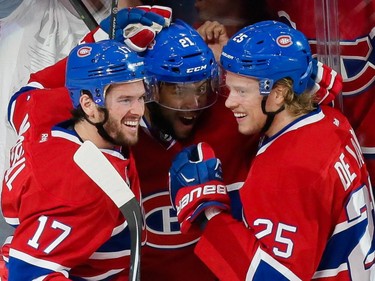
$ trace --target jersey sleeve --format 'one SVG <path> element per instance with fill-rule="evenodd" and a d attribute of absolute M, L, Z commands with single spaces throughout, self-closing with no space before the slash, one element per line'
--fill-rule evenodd
<path fill-rule="evenodd" d="M 195 252 L 198 256 L 215 274 L 221 280 L 245 280 L 246 272 L 248 265 L 250 262 L 251 253 L 255 243 L 255 240 L 251 231 L 246 228 L 243 223 L 236 220 L 227 214 L 220 214 L 211 219 L 208 223 L 205 230 L 196 247 Z M 227 257 L 236 257 L 235 261 L 231 258 Z M 250 249 L 246 249 L 248 244 Z M 218 235 L 218 230 L 220 231 L 220 235 Z"/>
<path fill-rule="evenodd" d="M 24 139 L 31 140 L 42 139 L 47 136 L 53 125 L 68 119 L 71 117 L 70 112 L 72 108 L 72 104 L 67 90 L 63 87 L 59 88 L 53 89 L 34 89 L 20 93 L 11 100 L 8 110 L 8 121 L 18 135 L 22 135 Z"/>
<path fill-rule="evenodd" d="M 67 58 L 63 58 L 55 64 L 47 67 L 37 72 L 31 74 L 28 82 L 28 86 L 33 86 L 36 88 L 54 88 L 63 87 L 65 84 L 65 74 Z"/>
<path fill-rule="evenodd" d="M 243 223 L 236 220 L 231 216 L 227 214 L 220 214 L 210 220 L 204 233 L 200 239 L 195 249 L 197 255 L 215 274 L 220 280 L 231 281 L 254 280 L 254 281 L 271 280 L 291 280 L 296 281 L 301 279 L 291 270 L 287 266 L 276 259 L 269 246 L 260 242 L 256 237 L 255 233 L 252 229 L 248 229 Z"/>

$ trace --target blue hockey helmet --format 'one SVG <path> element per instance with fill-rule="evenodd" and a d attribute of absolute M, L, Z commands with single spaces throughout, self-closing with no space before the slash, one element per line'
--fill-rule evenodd
<path fill-rule="evenodd" d="M 168 28 L 164 28 L 156 37 L 153 45 L 147 51 L 144 56 L 146 67 L 148 72 L 155 76 L 158 81 L 174 83 L 193 82 L 201 81 L 207 79 L 215 78 L 218 74 L 218 67 L 212 51 L 207 45 L 203 39 L 195 29 L 181 20 L 175 20 Z"/>
<path fill-rule="evenodd" d="M 175 88 L 177 93 L 183 88 L 199 87 L 200 82 L 205 83 L 204 90 L 202 88 L 194 90 L 181 90 L 186 93 L 180 96 L 181 98 L 190 96 L 196 98 L 198 106 L 193 109 L 188 109 L 173 105 L 167 104 L 158 99 L 154 100 L 162 106 L 170 109 L 183 111 L 190 110 L 198 110 L 206 108 L 212 105 L 216 102 L 219 89 L 219 81 L 218 66 L 213 53 L 203 39 L 195 29 L 181 20 L 175 20 L 168 28 L 164 28 L 156 37 L 152 46 L 144 54 L 146 69 L 148 74 L 154 76 L 159 85 L 166 84 Z M 161 96 L 164 91 L 159 91 Z"/>
<path fill-rule="evenodd" d="M 144 60 L 137 53 L 132 51 L 122 44 L 113 40 L 106 40 L 95 43 L 89 43 L 76 46 L 71 52 L 68 57 L 66 71 L 66 86 L 70 93 L 74 108 L 78 108 L 81 94 L 85 90 L 90 92 L 96 104 L 104 107 L 105 101 L 105 90 L 110 84 L 119 83 L 128 83 L 146 79 L 145 75 Z M 151 98 L 151 92 L 146 92 L 146 100 Z"/>
<path fill-rule="evenodd" d="M 270 92 L 274 83 L 283 78 L 289 78 L 293 80 L 293 89 L 296 94 L 301 94 L 307 89 L 312 69 L 312 59 L 310 47 L 306 38 L 301 32 L 294 29 L 283 23 L 275 21 L 263 21 L 246 27 L 234 34 L 223 49 L 220 60 L 222 67 L 226 70 L 241 75 L 253 77 L 260 80 L 260 93 L 267 96 Z"/>

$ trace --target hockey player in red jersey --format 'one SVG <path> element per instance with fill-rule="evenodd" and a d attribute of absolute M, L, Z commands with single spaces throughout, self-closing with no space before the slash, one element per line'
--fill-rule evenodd
<path fill-rule="evenodd" d="M 142 280 L 216 280 L 214 276 L 193 253 L 193 248 L 199 237 L 196 233 L 181 235 L 175 212 L 171 205 L 168 188 L 168 172 L 172 159 L 182 148 L 205 140 L 212 145 L 226 168 L 226 183 L 232 197 L 236 196 L 236 190 L 241 186 L 246 176 L 252 156 L 257 146 L 257 138 L 240 135 L 229 110 L 225 109 L 223 96 L 217 94 L 217 69 L 212 53 L 194 30 L 183 22 L 178 21 L 169 28 L 163 29 L 145 54 L 145 62 L 149 72 L 157 77 L 159 88 L 159 94 L 156 101 L 147 105 L 146 112 L 141 124 L 139 143 L 132 148 L 136 161 L 141 183 L 147 231 L 147 245 L 143 247 L 142 264 Z M 65 63 L 61 61 L 58 65 L 33 75 L 31 85 L 48 87 L 60 83 L 54 79 Z M 186 271 L 186 267 L 195 269 Z M 51 71 L 55 75 L 51 79 Z"/>
<path fill-rule="evenodd" d="M 227 172 L 226 183 L 233 199 L 238 195 L 237 189 L 242 186 L 250 163 L 248 159 L 252 157 L 257 143 L 257 138 L 243 136 L 238 133 L 230 112 L 224 106 L 224 96 L 218 95 L 219 87 L 219 77 L 217 65 L 213 53 L 195 29 L 177 19 L 170 27 L 165 29 L 157 36 L 153 45 L 145 54 L 145 63 L 149 74 L 156 77 L 159 87 L 159 94 L 153 103 L 148 104 L 140 133 L 140 141 L 133 149 L 140 178 L 146 219 L 147 241 L 143 249 L 142 280 L 216 280 L 214 276 L 195 255 L 193 250 L 200 233 L 192 233 L 188 235 L 182 235 L 177 221 L 176 214 L 171 205 L 168 189 L 168 171 L 174 156 L 186 146 L 203 141 L 209 142 L 220 155 Z"/>
<path fill-rule="evenodd" d="M 374 37 L 375 19 L 375 0 L 316 1 L 312 0 L 301 1 L 279 0 L 266 0 L 268 9 L 282 18 L 284 22 L 291 24 L 304 33 L 309 40 L 312 52 L 329 62 L 339 69 L 343 79 L 342 102 L 341 106 L 344 114 L 348 119 L 357 135 L 372 182 L 375 182 L 375 132 L 372 125 L 375 115 L 375 104 L 374 100 L 375 94 L 375 41 Z"/>
<path fill-rule="evenodd" d="M 227 29 L 238 31 L 240 26 L 244 27 L 245 20 L 238 20 L 245 18 L 249 19 L 261 15 L 263 20 L 273 18 L 284 22 L 303 32 L 309 41 L 313 54 L 318 56 L 320 60 L 328 64 L 343 76 L 343 86 L 342 95 L 336 100 L 335 107 L 340 108 L 349 121 L 355 131 L 361 146 L 371 181 L 375 182 L 375 131 L 371 125 L 375 117 L 375 47 L 374 31 L 375 25 L 375 0 L 344 0 L 336 1 L 326 0 L 322 1 L 314 0 L 268 0 L 258 1 L 236 0 L 234 4 L 230 1 L 195 0 L 200 19 L 216 20 L 226 25 Z M 229 12 L 225 12 L 229 8 L 231 4 L 234 8 Z"/>
<path fill-rule="evenodd" d="M 230 208 L 223 181 L 226 175 L 226 167 L 222 165 L 207 142 L 192 146 L 182 151 L 174 160 L 170 170 L 170 192 L 182 229 L 186 234 L 203 228 L 202 235 L 194 251 L 221 280 L 373 280 L 375 272 L 374 201 L 368 174 L 357 138 L 347 119 L 336 109 L 325 106 L 316 106 L 307 77 L 310 77 L 312 58 L 308 42 L 302 33 L 279 22 L 265 21 L 243 28 L 229 40 L 221 55 L 221 63 L 226 72 L 226 83 L 230 92 L 225 104 L 233 113 L 240 132 L 245 135 L 264 132 L 256 157 L 253 160 L 246 180 L 240 192 L 243 209 L 243 222 L 236 221 L 226 212 Z"/>
<path fill-rule="evenodd" d="M 110 280 L 127 280 L 129 272 L 130 238 L 128 225 L 117 206 L 111 200 L 73 161 L 73 156 L 83 142 L 89 140 L 97 146 L 129 185 L 139 202 L 141 198 L 139 181 L 133 158 L 128 147 L 137 143 L 139 122 L 144 112 L 145 100 L 150 97 L 145 78 L 144 60 L 122 44 L 114 41 L 106 41 L 80 45 L 73 49 L 67 60 L 66 87 L 23 92 L 13 100 L 10 113 L 10 120 L 18 135 L 18 140 L 11 152 L 11 167 L 5 172 L 1 200 L 3 214 L 7 222 L 16 227 L 10 246 L 8 263 L 9 281 L 23 280 Z M 52 128 L 54 122 L 68 120 L 58 124 Z M 68 112 L 73 108 L 72 115 Z"/>
<path fill-rule="evenodd" d="M 181 21 L 177 21 L 157 36 L 153 46 L 145 53 L 145 62 L 149 66 L 146 71 L 157 78 L 159 92 L 154 103 L 147 103 L 145 115 L 141 121 L 140 142 L 131 148 L 136 161 L 142 190 L 147 232 L 147 244 L 143 247 L 141 273 L 142 280 L 216 280 L 216 278 L 194 254 L 193 249 L 199 234 L 181 235 L 175 212 L 171 205 L 168 190 L 168 171 L 173 157 L 184 147 L 202 141 L 208 141 L 218 152 L 227 168 L 227 185 L 234 199 L 238 196 L 237 189 L 241 187 L 249 167 L 249 161 L 255 150 L 258 141 L 255 136 L 251 138 L 239 134 L 230 112 L 224 105 L 224 96 L 218 95 L 219 87 L 218 67 L 213 54 L 196 30 Z M 66 62 L 62 61 L 56 65 L 33 75 L 29 86 L 46 87 L 57 86 L 62 80 L 60 76 Z M 194 269 L 180 275 L 187 266 Z M 51 79 L 51 72 L 55 75 Z"/>

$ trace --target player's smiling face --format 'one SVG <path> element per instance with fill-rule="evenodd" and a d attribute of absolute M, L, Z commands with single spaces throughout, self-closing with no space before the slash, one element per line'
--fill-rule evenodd
<path fill-rule="evenodd" d="M 134 145 L 138 140 L 138 134 L 139 122 L 144 113 L 145 106 L 144 105 L 144 98 L 145 90 L 143 82 L 141 80 L 135 82 L 119 84 L 112 84 L 107 91 L 105 99 L 106 103 L 106 107 L 109 113 L 108 119 L 104 126 L 104 128 L 109 135 L 119 144 L 126 145 Z"/>
<path fill-rule="evenodd" d="M 258 80 L 248 77 L 241 76 L 227 71 L 226 80 L 226 84 L 230 92 L 228 97 L 225 103 L 226 107 L 232 110 L 237 121 L 239 132 L 246 135 L 249 135 L 260 132 L 264 125 L 266 120 L 266 115 L 262 111 L 261 107 L 262 97 L 260 93 Z"/>
<path fill-rule="evenodd" d="M 178 139 L 183 139 L 189 137 L 203 108 L 204 108 L 212 104 L 212 94 L 209 88 L 209 82 L 205 79 L 204 81 L 189 83 L 163 83 L 160 88 L 159 96 L 157 101 L 160 106 L 160 112 L 165 124 L 167 124 L 171 127 L 168 131 L 172 131 L 173 136 Z M 164 130 L 168 128 L 160 128 Z"/>

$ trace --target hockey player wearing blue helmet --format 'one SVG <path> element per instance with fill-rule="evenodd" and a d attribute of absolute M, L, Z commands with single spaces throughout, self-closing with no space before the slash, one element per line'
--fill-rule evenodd
<path fill-rule="evenodd" d="M 2 210 L 7 222 L 16 227 L 13 238 L 8 246 L 10 249 L 8 262 L 9 280 L 34 280 L 38 279 L 61 280 L 127 280 L 131 271 L 130 260 L 131 239 L 127 222 L 119 209 L 94 181 L 81 170 L 73 160 L 76 151 L 81 148 L 84 141 L 89 141 L 96 145 L 129 185 L 137 200 L 141 202 L 138 174 L 129 147 L 137 142 L 139 123 L 144 111 L 150 88 L 146 82 L 143 58 L 121 43 L 110 40 L 94 43 L 86 43 L 75 47 L 67 58 L 66 77 L 66 87 L 58 87 L 45 89 L 35 89 L 18 93 L 11 102 L 10 120 L 19 137 L 12 154 L 12 162 L 5 178 L 1 196 Z M 68 110 L 73 109 L 73 118 Z"/>
<path fill-rule="evenodd" d="M 168 183 L 168 172 L 173 159 L 184 147 L 204 141 L 211 145 L 217 156 L 221 159 L 225 172 L 223 181 L 232 196 L 242 185 L 246 176 L 252 155 L 257 146 L 257 137 L 244 136 L 238 132 L 235 121 L 230 111 L 225 108 L 225 97 L 220 93 L 217 67 L 212 54 L 196 31 L 190 26 L 180 21 L 175 21 L 171 26 L 160 31 L 144 55 L 147 74 L 153 74 L 156 78 L 158 92 L 152 96 L 154 100 L 146 105 L 145 114 L 141 121 L 141 130 L 139 130 L 139 142 L 131 148 L 137 165 L 142 191 L 142 201 L 145 212 L 145 220 L 147 232 L 147 241 L 142 252 L 142 280 L 205 280 L 216 280 L 216 278 L 204 264 L 194 255 L 194 247 L 199 238 L 200 233 L 181 234 L 181 228 L 178 222 L 176 211 L 171 205 Z M 42 78 L 43 86 L 48 86 L 42 71 L 32 78 Z M 232 204 L 232 209 L 239 218 L 242 209 L 236 209 Z M 186 180 L 194 182 L 189 176 Z M 49 75 L 47 81 L 53 77 Z M 203 156 L 196 153 L 197 157 Z"/>
<path fill-rule="evenodd" d="M 210 107 L 216 102 L 219 91 L 219 83 L 218 66 L 212 51 L 201 37 L 197 31 L 181 20 L 176 20 L 170 27 L 166 28 L 156 36 L 154 43 L 147 50 L 144 55 L 146 67 L 148 74 L 155 76 L 158 84 L 158 93 L 155 97 L 154 102 L 148 105 L 148 115 L 146 112 L 146 119 L 153 128 L 157 127 L 161 133 L 163 133 L 166 139 L 171 137 L 174 139 L 185 139 L 189 137 L 203 109 Z"/>
<path fill-rule="evenodd" d="M 375 272 L 374 255 L 374 201 L 368 174 L 357 138 L 347 119 L 336 109 L 317 103 L 309 78 L 313 70 L 312 57 L 308 41 L 302 33 L 284 24 L 273 21 L 264 21 L 244 28 L 234 35 L 223 49 L 221 60 L 229 93 L 225 104 L 232 112 L 242 134 L 249 136 L 259 133 L 263 135 L 245 181 L 240 191 L 243 212 L 242 221 L 236 221 L 228 212 L 228 199 L 219 187 L 217 175 L 222 171 L 212 164 L 221 162 L 199 144 L 197 148 L 187 148 L 177 155 L 171 167 L 171 194 L 181 227 L 188 234 L 197 228 L 203 230 L 195 251 L 200 258 L 215 274 L 219 280 L 338 280 L 372 281 Z M 201 161 L 194 161 L 196 151 L 201 152 Z M 185 179 L 197 178 L 201 180 L 190 183 Z M 223 164 L 222 174 L 226 174 L 226 168 Z M 194 195 L 202 189 L 202 195 Z"/>
<path fill-rule="evenodd" d="M 98 133 L 103 140 L 111 144 L 128 146 L 136 143 L 138 139 L 138 130 L 139 122 L 144 112 L 145 102 L 149 101 L 153 97 L 152 88 L 152 79 L 147 78 L 143 59 L 136 52 L 132 51 L 124 45 L 115 41 L 107 40 L 97 44 L 81 45 L 75 50 L 73 50 L 67 62 L 66 79 L 66 86 L 70 94 L 74 106 L 73 114 L 77 129 L 87 122 L 95 127 Z M 93 116 L 85 111 L 87 105 L 84 100 L 93 102 L 96 106 L 98 113 L 90 112 Z M 121 108 L 130 110 L 126 115 L 114 115 L 121 113 Z"/>
<path fill-rule="evenodd" d="M 218 66 L 213 53 L 196 30 L 181 20 L 177 20 L 160 32 L 144 54 L 145 66 L 148 75 L 154 75 L 158 90 L 154 96 L 154 100 L 146 105 L 145 114 L 142 120 L 139 141 L 132 149 L 136 161 L 141 183 L 147 233 L 147 241 L 142 250 L 142 280 L 189 280 L 204 281 L 217 279 L 210 271 L 195 255 L 193 251 L 199 234 L 186 235 L 182 233 L 169 197 L 168 182 L 168 171 L 174 157 L 184 147 L 204 141 L 210 144 L 222 160 L 223 165 L 227 168 L 225 180 L 234 199 L 238 188 L 243 184 L 248 167 L 248 159 L 256 146 L 256 137 L 247 137 L 240 134 L 237 130 L 230 111 L 224 107 L 225 98 L 220 92 Z M 240 213 L 239 204 L 232 208 Z"/>

